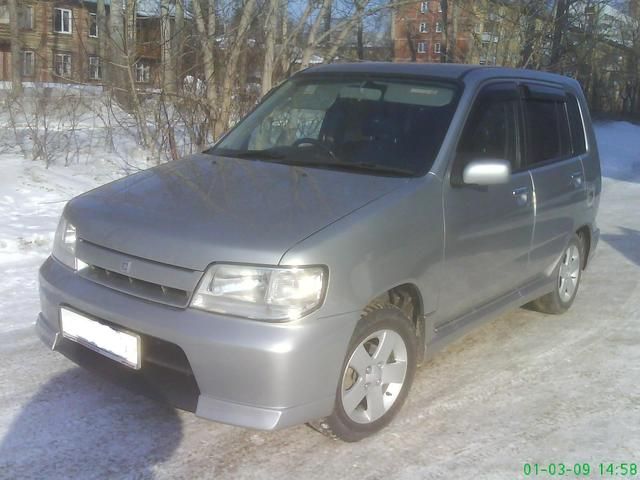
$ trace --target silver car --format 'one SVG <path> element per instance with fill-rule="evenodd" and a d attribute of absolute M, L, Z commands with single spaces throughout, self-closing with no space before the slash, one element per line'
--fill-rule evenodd
<path fill-rule="evenodd" d="M 600 234 L 595 222 L 601 190 L 599 155 L 585 99 L 578 83 L 569 78 L 531 71 L 452 65 L 361 63 L 323 66 L 302 71 L 276 89 L 209 151 L 133 175 L 76 197 L 66 205 L 56 236 L 53 252 L 40 269 L 41 312 L 36 331 L 47 345 L 86 366 L 212 420 L 251 428 L 271 430 L 307 422 L 320 432 L 354 442 L 387 426 L 407 398 L 417 366 L 470 327 L 509 309 L 529 303 L 545 313 L 561 313 L 570 307 Z"/>

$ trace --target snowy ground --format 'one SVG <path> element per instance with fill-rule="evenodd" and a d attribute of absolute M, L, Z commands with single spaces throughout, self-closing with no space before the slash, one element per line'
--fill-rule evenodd
<path fill-rule="evenodd" d="M 52 236 L 61 208 L 69 197 L 120 175 L 130 167 L 110 158 L 46 170 L 39 163 L 20 159 L 15 153 L 0 155 L 0 272 L 0 389 L 0 478 L 102 479 L 107 478 L 274 478 L 316 479 L 522 478 L 523 462 L 564 463 L 640 462 L 640 127 L 625 123 L 600 124 L 597 129 L 605 178 L 599 221 L 603 233 L 597 256 L 583 278 L 582 288 L 571 311 L 560 317 L 543 315 L 521 309 L 498 318 L 457 343 L 419 370 L 409 400 L 393 424 L 379 435 L 354 445 L 331 441 L 303 426 L 275 433 L 257 432 L 208 422 L 131 393 L 87 373 L 57 353 L 49 352 L 36 338 L 32 326 L 38 312 L 37 269 L 50 250 Z"/>

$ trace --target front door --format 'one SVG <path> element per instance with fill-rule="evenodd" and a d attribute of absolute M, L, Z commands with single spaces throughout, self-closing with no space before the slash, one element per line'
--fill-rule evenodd
<path fill-rule="evenodd" d="M 504 294 L 515 290 L 529 279 L 528 257 L 534 221 L 533 188 L 529 172 L 522 168 L 520 106 L 518 88 L 514 82 L 502 82 L 487 86 L 480 93 L 476 100 L 460 140 L 450 175 L 451 181 L 445 182 L 444 193 L 445 223 L 445 258 L 439 305 L 439 325 L 447 323 Z M 460 181 L 464 167 L 469 161 L 484 159 L 508 160 L 513 168 L 509 183 L 489 186 L 465 185 Z"/>

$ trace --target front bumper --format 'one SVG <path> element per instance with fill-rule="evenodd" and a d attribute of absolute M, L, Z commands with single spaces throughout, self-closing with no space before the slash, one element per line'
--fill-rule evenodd
<path fill-rule="evenodd" d="M 62 338 L 59 325 L 59 310 L 61 305 L 67 305 L 88 315 L 155 339 L 175 345 L 184 352 L 197 386 L 196 415 L 212 420 L 245 427 L 269 430 L 281 428 L 320 418 L 332 412 L 340 372 L 350 339 L 359 317 L 359 312 L 322 318 L 319 311 L 299 321 L 286 324 L 268 323 L 223 316 L 193 309 L 179 309 L 143 300 L 108 288 L 82 278 L 51 257 L 40 268 L 40 295 L 42 312 L 38 319 L 36 328 L 41 339 L 50 347 L 68 355 L 69 340 Z M 147 367 L 144 361 L 145 342 L 143 337 L 143 372 Z M 110 361 L 114 369 L 120 366 Z"/>

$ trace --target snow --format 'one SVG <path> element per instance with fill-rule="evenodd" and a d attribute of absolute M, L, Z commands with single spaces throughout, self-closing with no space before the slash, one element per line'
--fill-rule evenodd
<path fill-rule="evenodd" d="M 313 479 L 342 478 L 521 478 L 523 462 L 590 462 L 593 471 L 600 462 L 637 462 L 640 449 L 640 285 L 640 127 L 623 121 L 598 124 L 597 133 L 605 177 L 599 219 L 602 235 L 597 255 L 585 274 L 575 305 L 563 316 L 547 316 L 523 309 L 508 313 L 458 341 L 418 371 L 409 400 L 394 422 L 378 435 L 355 445 L 332 441 L 302 426 L 279 432 L 256 432 L 209 422 L 138 396 L 92 375 L 42 345 L 32 330 L 38 311 L 37 268 L 50 252 L 53 233 L 65 202 L 77 194 L 149 164 L 129 137 L 117 138 L 121 149 L 110 152 L 100 146 L 104 132 L 94 130 L 79 156 L 64 166 L 65 158 L 57 155 L 50 167 L 24 156 L 20 147 L 5 148 L 0 155 L 0 331 L 0 478 L 100 479 L 105 478 L 296 478 Z"/>

